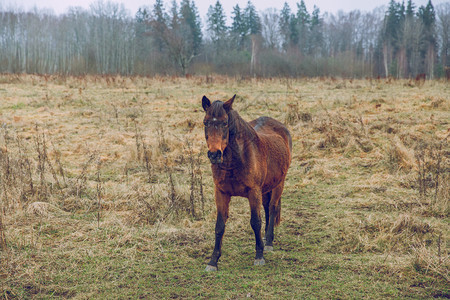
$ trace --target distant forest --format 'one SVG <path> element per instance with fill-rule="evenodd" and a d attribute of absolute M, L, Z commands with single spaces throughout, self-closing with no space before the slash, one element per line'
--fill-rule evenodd
<path fill-rule="evenodd" d="M 309 13 L 303 0 L 291 8 L 286 2 L 281 10 L 269 9 L 260 12 L 249 0 L 245 7 L 234 6 L 231 16 L 226 16 L 220 1 L 210 6 L 207 15 L 201 18 L 194 0 L 171 1 L 168 5 L 161 0 L 156 0 L 153 6 L 141 7 L 132 17 L 122 4 L 100 1 L 92 3 L 88 10 L 74 6 L 61 16 L 44 10 L 22 11 L 0 7 L 0 72 L 7 73 L 62 74 L 72 75 L 95 74 L 111 74 L 151 76 L 155 75 L 220 74 L 235 76 L 307 76 L 380 77 L 410 78 L 424 72 L 429 79 L 444 76 L 450 64 L 450 2 L 444 3 L 434 7 L 430 0 L 427 5 L 418 7 L 410 0 L 401 3 L 391 0 L 386 9 L 376 9 L 371 12 L 358 11 L 331 13 L 322 13 L 317 6 Z"/>

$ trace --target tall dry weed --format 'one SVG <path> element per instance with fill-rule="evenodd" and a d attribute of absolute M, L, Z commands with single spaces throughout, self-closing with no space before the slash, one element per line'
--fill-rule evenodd
<path fill-rule="evenodd" d="M 74 179 L 76 180 L 72 180 L 71 185 L 69 188 L 69 194 L 74 195 L 76 195 L 80 199 L 85 192 L 87 188 L 88 174 L 89 169 L 92 167 L 96 159 L 97 157 L 98 159 L 98 154 L 94 152 L 89 154 L 87 159 L 86 160 L 82 165 L 80 174 Z"/>
<path fill-rule="evenodd" d="M 288 105 L 287 112 L 285 116 L 285 120 L 284 123 L 288 125 L 294 125 L 300 121 L 305 122 L 311 122 L 312 120 L 312 115 L 309 113 L 300 111 L 299 104 L 297 103 L 289 103 Z"/>
<path fill-rule="evenodd" d="M 189 140 L 186 140 L 186 144 L 188 149 L 188 160 L 190 179 L 190 195 L 189 197 L 191 217 L 195 219 L 199 217 L 196 212 L 196 203 L 199 202 L 201 207 L 201 214 L 204 218 L 205 212 L 205 198 L 203 190 L 203 179 L 201 167 L 201 163 L 200 154 L 196 156 L 193 152 L 192 145 Z"/>
<path fill-rule="evenodd" d="M 441 233 L 435 240 L 435 243 L 428 245 L 423 241 L 418 241 L 410 246 L 413 254 L 412 261 L 412 265 L 415 271 L 419 272 L 419 273 L 431 275 L 439 278 L 439 277 L 448 282 L 450 282 L 450 278 L 449 274 L 450 268 L 450 256 L 447 248 L 447 244 Z"/>
<path fill-rule="evenodd" d="M 322 134 L 323 137 L 317 143 L 317 148 L 322 150 L 325 149 L 334 149 L 348 153 L 356 151 L 359 151 L 367 153 L 373 150 L 374 146 L 369 136 L 365 125 L 360 114 L 356 116 L 352 114 L 344 117 L 338 112 L 330 112 L 320 100 L 319 104 L 323 111 L 323 113 L 318 115 L 313 122 L 313 126 L 314 130 Z"/>
<path fill-rule="evenodd" d="M 18 136 L 14 130 L 10 132 L 8 128 L 4 127 L 2 131 L 1 141 L 0 162 L 0 170 L 1 192 L 3 200 L 3 209 L 6 211 L 17 209 L 27 203 L 28 201 L 36 196 L 36 191 L 35 180 L 33 176 L 36 170 L 35 165 L 35 161 L 30 152 L 29 146 L 26 146 L 24 141 Z"/>
<path fill-rule="evenodd" d="M 414 154 L 417 164 L 417 189 L 422 200 L 427 202 L 430 212 L 445 216 L 448 216 L 449 212 L 450 185 L 450 158 L 448 155 L 448 134 L 442 141 L 438 142 L 434 141 L 430 142 L 422 141 L 416 146 Z"/>
<path fill-rule="evenodd" d="M 0 207 L 0 250 L 5 250 L 7 247 L 7 245 L 5 233 L 5 229 L 3 221 L 3 211 L 1 205 Z"/>

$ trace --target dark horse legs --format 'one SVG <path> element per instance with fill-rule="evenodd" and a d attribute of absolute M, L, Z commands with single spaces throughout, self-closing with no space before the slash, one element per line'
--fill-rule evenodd
<path fill-rule="evenodd" d="M 263 251 L 273 251 L 274 229 L 277 214 L 278 215 L 280 207 L 280 200 L 284 184 L 282 183 L 270 192 L 262 195 L 260 190 L 251 190 L 248 197 L 251 211 L 251 218 L 250 223 L 255 235 L 255 248 L 256 252 L 254 264 L 257 265 L 264 265 L 265 261 L 263 255 Z M 222 240 L 225 230 L 225 225 L 228 218 L 229 208 L 229 203 L 232 197 L 217 190 L 215 192 L 217 212 L 217 217 L 215 229 L 215 246 L 210 260 L 206 268 L 207 271 L 218 271 L 218 261 L 221 255 Z M 262 224 L 260 212 L 261 204 L 264 206 L 266 222 L 265 227 L 265 246 L 261 236 L 261 230 Z"/>
<path fill-rule="evenodd" d="M 272 251 L 273 249 L 274 232 L 274 228 L 276 220 L 275 219 L 278 214 L 281 207 L 281 195 L 283 190 L 284 184 L 282 183 L 270 192 L 263 195 L 263 204 L 265 211 L 266 220 L 265 233 L 265 244 L 264 251 Z"/>
<path fill-rule="evenodd" d="M 221 254 L 222 239 L 225 231 L 225 225 L 228 218 L 229 208 L 230 196 L 222 193 L 216 190 L 215 195 L 216 200 L 217 216 L 215 231 L 215 246 L 210 261 L 206 267 L 206 271 L 217 271 L 218 269 L 217 264 Z"/>
<path fill-rule="evenodd" d="M 265 213 L 265 236 L 264 238 L 266 241 L 267 237 L 267 233 L 269 224 L 269 220 L 270 216 L 269 209 L 270 201 L 272 192 L 267 192 L 269 193 L 263 194 L 262 199 L 264 209 Z"/>
<path fill-rule="evenodd" d="M 218 269 L 217 264 L 221 254 L 222 239 L 224 234 L 226 222 L 228 218 L 230 196 L 222 193 L 216 189 L 215 197 L 216 196 L 217 217 L 215 231 L 215 246 L 210 261 L 206 267 L 206 271 L 217 271 Z M 251 191 L 249 194 L 249 200 L 251 211 L 251 218 L 250 223 L 255 235 L 256 247 L 256 254 L 254 264 L 257 265 L 264 265 L 265 261 L 263 256 L 264 246 L 261 235 L 261 225 L 262 225 L 260 212 L 262 196 L 260 191 Z"/>
<path fill-rule="evenodd" d="M 261 227 L 262 223 L 261 218 L 260 211 L 262 199 L 262 195 L 260 190 L 253 190 L 249 192 L 249 198 L 248 196 L 251 212 L 251 218 L 250 223 L 255 235 L 255 239 L 256 245 L 255 244 L 256 254 L 254 264 L 257 265 L 264 265 L 265 263 L 263 255 L 264 248 L 264 244 L 262 240 L 261 233 Z"/>

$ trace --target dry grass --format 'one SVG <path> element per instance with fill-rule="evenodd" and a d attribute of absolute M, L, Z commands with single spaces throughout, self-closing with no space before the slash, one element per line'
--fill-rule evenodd
<path fill-rule="evenodd" d="M 187 263 L 195 270 L 201 270 L 212 248 L 215 212 L 210 171 L 205 153 L 200 99 L 205 94 L 214 99 L 225 99 L 237 92 L 236 108 L 247 121 L 266 114 L 285 122 L 291 130 L 294 143 L 293 161 L 286 184 L 283 202 L 283 220 L 278 232 L 281 251 L 273 254 L 288 267 L 303 258 L 295 255 L 312 255 L 299 270 L 307 272 L 332 259 L 340 267 L 349 272 L 367 272 L 366 278 L 369 283 L 373 271 L 382 277 L 386 274 L 394 275 L 388 295 L 400 297 L 418 293 L 409 286 L 422 285 L 419 296 L 448 296 L 449 249 L 448 244 L 450 150 L 448 143 L 450 112 L 450 88 L 446 82 L 427 81 L 420 88 L 402 81 L 345 80 L 341 79 L 236 79 L 218 76 L 206 78 L 92 76 L 80 77 L 0 75 L 0 119 L 2 126 L 0 134 L 0 204 L 1 298 L 47 297 L 51 296 L 85 298 L 107 296 L 121 279 L 127 287 L 127 276 L 140 276 L 150 270 L 160 286 L 168 285 L 163 266 Z M 223 265 L 233 257 L 249 256 L 251 252 L 243 255 L 239 246 L 251 239 L 247 203 L 237 199 L 233 204 L 225 238 Z M 201 295 L 232 297 L 245 296 L 244 289 L 229 293 L 225 285 L 217 294 L 192 290 L 192 274 L 185 277 L 174 270 L 172 275 L 183 279 L 187 289 L 175 295 L 152 286 L 165 297 L 197 297 Z M 78 286 L 65 270 L 76 270 L 82 265 L 91 267 Z M 360 262 L 350 267 L 344 257 L 351 254 L 371 261 L 367 266 Z M 263 297 L 275 296 L 261 287 L 248 293 Z M 312 288 L 309 292 L 327 298 L 339 295 Z M 370 295 L 370 284 L 361 284 L 362 294 L 348 294 L 357 297 Z M 287 282 L 300 274 L 287 272 L 281 282 Z M 105 275 L 90 286 L 87 278 Z M 120 297 L 129 298 L 139 295 L 127 292 Z M 300 288 L 290 296 L 302 296 Z M 419 275 L 424 277 L 420 284 L 416 282 Z M 106 273 L 99 268 L 112 269 Z"/>

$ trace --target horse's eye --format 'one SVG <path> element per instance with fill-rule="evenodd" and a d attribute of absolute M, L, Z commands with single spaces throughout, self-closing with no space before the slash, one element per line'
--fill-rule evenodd
<path fill-rule="evenodd" d="M 203 123 L 205 126 L 208 126 L 208 121 L 204 120 Z"/>

